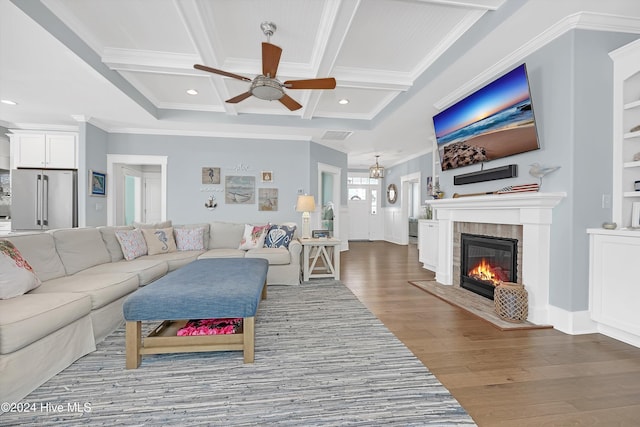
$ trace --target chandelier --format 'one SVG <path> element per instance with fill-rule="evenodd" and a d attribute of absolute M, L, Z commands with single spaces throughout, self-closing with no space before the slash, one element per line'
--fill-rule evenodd
<path fill-rule="evenodd" d="M 376 161 L 375 165 L 370 167 L 369 170 L 369 177 L 378 179 L 380 178 L 384 178 L 385 168 L 379 165 L 378 161 L 379 155 L 376 155 Z"/>

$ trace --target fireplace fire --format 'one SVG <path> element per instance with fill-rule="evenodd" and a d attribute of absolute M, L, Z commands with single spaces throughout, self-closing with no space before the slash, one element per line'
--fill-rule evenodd
<path fill-rule="evenodd" d="M 461 275 L 460 286 L 487 298 L 493 299 L 494 289 L 501 282 L 515 282 L 517 278 L 517 239 L 510 239 L 461 233 Z"/>

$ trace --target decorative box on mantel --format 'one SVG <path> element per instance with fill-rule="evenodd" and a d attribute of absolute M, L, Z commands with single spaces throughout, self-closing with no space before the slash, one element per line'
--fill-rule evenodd
<path fill-rule="evenodd" d="M 439 225 L 439 253 L 436 271 L 436 280 L 443 285 L 453 285 L 453 227 L 455 222 L 494 224 L 508 224 L 521 225 L 523 229 L 522 256 L 522 280 L 528 291 L 529 305 L 529 321 L 536 324 L 549 324 L 549 278 L 550 248 L 550 227 L 552 220 L 552 210 L 567 194 L 563 192 L 552 193 L 533 192 L 527 193 L 476 196 L 451 199 L 442 199 L 430 201 Z"/>

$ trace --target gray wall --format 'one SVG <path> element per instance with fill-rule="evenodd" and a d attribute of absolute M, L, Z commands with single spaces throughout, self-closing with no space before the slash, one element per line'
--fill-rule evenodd
<path fill-rule="evenodd" d="M 347 184 L 348 158 L 345 153 L 338 151 L 316 143 L 310 143 L 310 150 L 309 164 L 310 174 L 310 186 L 309 190 L 305 190 L 310 194 L 314 194 L 316 201 L 319 201 L 318 188 L 318 163 L 321 163 L 340 168 L 342 171 L 341 176 L 340 189 L 341 195 L 340 206 L 347 206 Z"/>
<path fill-rule="evenodd" d="M 638 35 L 579 30 L 567 33 L 525 58 L 530 82 L 535 117 L 537 122 L 540 150 L 488 162 L 485 169 L 516 163 L 520 172 L 517 178 L 454 186 L 453 176 L 480 170 L 478 165 L 443 172 L 438 169 L 441 187 L 447 198 L 456 193 L 470 193 L 494 191 L 505 186 L 537 182 L 528 172 L 531 163 L 538 162 L 544 166 L 562 166 L 559 170 L 544 178 L 541 191 L 550 192 L 567 192 L 567 197 L 553 210 L 553 223 L 551 229 L 550 304 L 569 311 L 588 310 L 588 240 L 585 229 L 600 226 L 602 222 L 611 219 L 611 208 L 602 208 L 602 196 L 612 194 L 612 63 L 607 53 L 634 40 Z M 385 180 L 385 186 L 392 182 L 398 185 L 401 176 L 415 171 L 415 165 L 411 161 L 392 167 Z M 425 176 L 430 170 L 430 159 L 421 170 Z"/>
<path fill-rule="evenodd" d="M 84 160 L 84 166 L 82 167 L 83 159 L 79 168 L 79 189 L 85 199 L 86 208 L 85 213 L 86 226 L 97 226 L 106 224 L 107 220 L 106 198 L 88 195 L 89 191 L 88 186 L 88 171 L 92 170 L 100 172 L 106 172 L 107 163 L 106 160 L 108 141 L 108 134 L 104 131 L 89 123 L 82 123 L 80 126 L 80 134 L 79 138 L 80 146 L 84 146 L 85 156 L 81 156 Z"/>
<path fill-rule="evenodd" d="M 221 221 L 246 222 L 300 222 L 300 214 L 294 210 L 299 188 L 313 195 L 317 186 L 317 161 L 346 168 L 346 155 L 310 142 L 294 141 L 282 141 L 155 135 L 109 134 L 108 154 L 159 155 L 168 156 L 167 187 L 167 217 L 178 223 Z M 225 177 L 233 175 L 255 176 L 256 180 L 256 198 L 258 188 L 278 188 L 278 211 L 258 211 L 258 204 L 225 204 L 223 192 Z M 202 185 L 201 180 L 201 169 L 208 166 L 221 168 L 221 185 Z M 216 210 L 208 211 L 203 204 L 212 193 L 220 203 Z M 273 183 L 261 183 L 260 171 L 273 171 Z M 315 153 L 319 159 L 312 158 L 310 153 Z"/>
<path fill-rule="evenodd" d="M 420 204 L 423 205 L 428 196 L 427 191 L 427 177 L 432 175 L 432 153 L 428 153 L 423 155 L 391 167 L 385 169 L 385 177 L 382 183 L 382 207 L 400 207 L 402 202 L 401 177 L 418 172 L 421 172 L 420 197 Z M 387 202 L 386 192 L 387 186 L 393 183 L 397 186 L 399 193 L 398 201 L 392 205 Z"/>

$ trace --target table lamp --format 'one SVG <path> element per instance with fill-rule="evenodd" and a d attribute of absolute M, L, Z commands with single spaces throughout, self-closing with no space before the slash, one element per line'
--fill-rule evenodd
<path fill-rule="evenodd" d="M 302 212 L 302 238 L 306 239 L 311 237 L 309 220 L 310 216 L 309 212 L 315 211 L 315 201 L 313 195 L 299 195 L 297 199 L 296 210 L 298 212 Z"/>

